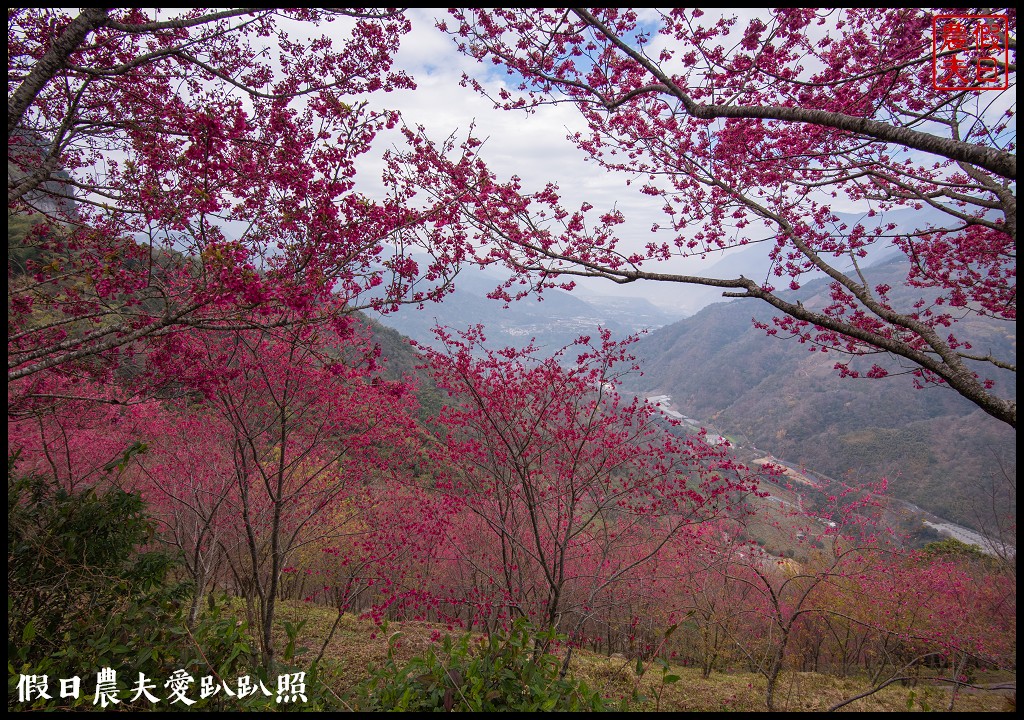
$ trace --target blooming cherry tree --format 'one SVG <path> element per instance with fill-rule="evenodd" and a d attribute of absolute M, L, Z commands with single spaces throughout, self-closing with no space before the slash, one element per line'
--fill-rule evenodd
<path fill-rule="evenodd" d="M 372 94 L 414 86 L 410 77 L 392 68 L 392 59 L 409 22 L 392 10 L 243 9 L 155 12 L 138 9 L 86 9 L 74 16 L 60 10 L 20 8 L 9 13 L 9 213 L 19 230 L 9 264 L 9 382 L 50 368 L 98 374 L 129 361 L 123 355 L 145 349 L 138 341 L 192 329 L 259 327 L 372 306 L 386 311 L 399 302 L 421 302 L 445 293 L 454 270 L 444 243 L 445 231 L 430 223 L 431 205 L 417 202 L 414 189 L 391 183 L 376 201 L 355 191 L 355 162 L 381 130 L 400 121 L 397 113 L 369 105 Z M 437 260 L 415 263 L 406 255 L 416 245 Z M 333 294 L 346 300 L 341 304 L 326 302 Z"/>
<path fill-rule="evenodd" d="M 605 589 L 643 576 L 650 564 L 685 528 L 734 511 L 747 494 L 756 491 L 756 480 L 721 447 L 713 447 L 701 436 L 684 436 L 651 406 L 636 398 L 627 401 L 614 390 L 620 367 L 630 367 L 625 343 L 614 342 L 605 330 L 597 339 L 584 338 L 546 360 L 533 357 L 536 348 L 488 350 L 479 327 L 454 336 L 438 330 L 444 350 L 426 351 L 435 381 L 453 398 L 440 417 L 445 429 L 438 459 L 437 489 L 451 497 L 465 515 L 476 516 L 476 530 L 455 537 L 464 559 L 498 594 L 490 605 L 505 616 L 528 616 L 541 625 L 571 630 L 583 624 L 609 596 Z M 471 540 L 482 534 L 492 538 L 486 543 Z"/>
<path fill-rule="evenodd" d="M 841 374 L 881 377 L 893 371 L 893 364 L 852 365 L 848 356 L 894 355 L 919 383 L 944 383 L 996 418 L 1015 427 L 1016 407 L 1012 382 L 993 387 L 1001 370 L 1015 371 L 1015 356 L 994 357 L 988 347 L 972 348 L 966 320 L 1015 322 L 1016 153 L 1014 143 L 1015 11 L 1006 11 L 1011 36 L 1000 41 L 1012 56 L 1009 65 L 995 57 L 990 69 L 1006 75 L 1008 91 L 951 91 L 933 87 L 933 14 L 919 9 L 779 9 L 741 25 L 736 18 L 706 19 L 700 10 L 475 8 L 454 10 L 442 24 L 465 54 L 506 71 L 511 81 L 493 96 L 497 108 L 530 111 L 543 104 L 566 103 L 578 108 L 587 129 L 569 137 L 599 168 L 621 175 L 665 215 L 648 241 L 630 241 L 618 233 L 625 217 L 618 209 L 565 208 L 554 185 L 535 193 L 478 174 L 463 209 L 485 243 L 484 259 L 506 263 L 537 288 L 571 285 L 574 277 L 601 277 L 617 283 L 656 281 L 722 288 L 724 297 L 760 299 L 781 313 L 765 331 L 842 353 L 835 366 Z M 658 263 L 756 244 L 762 245 L 773 269 L 768 278 L 724 277 L 666 271 Z M 892 247 L 905 256 L 905 295 L 874 276 L 867 262 L 870 250 Z M 783 293 L 821 275 L 830 280 L 830 296 L 807 305 Z M 897 226 L 889 212 L 901 209 L 917 210 L 919 220 Z M 840 218 L 836 206 L 852 207 L 859 218 Z M 467 78 L 481 92 L 494 85 Z"/>
<path fill-rule="evenodd" d="M 156 469 L 165 480 L 155 488 L 165 496 L 162 505 L 177 508 L 178 523 L 200 524 L 208 535 L 218 535 L 234 579 L 256 611 L 264 661 L 273 662 L 275 610 L 283 575 L 298 559 L 301 548 L 338 545 L 356 526 L 366 502 L 365 488 L 390 486 L 389 468 L 406 460 L 399 451 L 414 432 L 413 397 L 405 383 L 384 381 L 374 376 L 373 347 L 352 321 L 326 326 L 288 321 L 273 331 L 193 332 L 177 345 L 171 362 L 182 394 L 178 411 L 184 419 L 198 412 L 209 417 L 206 442 L 216 445 L 204 477 L 198 478 L 206 499 L 195 503 L 190 485 L 180 490 L 181 477 L 191 470 L 190 453 L 163 453 Z M 198 555 L 203 538 L 193 536 L 193 547 Z M 162 439 L 174 445 L 176 434 L 167 432 Z"/>

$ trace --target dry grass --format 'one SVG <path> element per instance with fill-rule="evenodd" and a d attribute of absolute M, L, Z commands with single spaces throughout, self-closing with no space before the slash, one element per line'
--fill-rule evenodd
<path fill-rule="evenodd" d="M 613 699 L 625 699 L 631 711 L 735 711 L 758 712 L 766 710 L 765 697 L 766 681 L 762 676 L 750 673 L 716 673 L 704 680 L 697 669 L 672 667 L 671 672 L 681 677 L 679 682 L 663 686 L 660 672 L 646 672 L 639 685 L 644 701 L 629 701 L 637 685 L 635 663 L 621 660 L 612 665 L 608 659 L 589 656 L 581 659 L 576 668 L 577 676 L 585 678 L 590 685 L 603 686 Z M 777 690 L 777 710 L 791 712 L 820 712 L 864 691 L 867 686 L 863 681 L 820 674 L 794 672 L 785 674 Z M 869 712 L 947 710 L 951 692 L 944 688 L 919 686 L 915 688 L 892 685 L 879 692 L 843 707 L 842 711 Z M 960 693 L 954 709 L 962 712 L 1006 710 L 1006 699 L 994 693 L 980 694 Z"/>
<path fill-rule="evenodd" d="M 765 678 L 748 672 L 716 673 L 704 680 L 698 669 L 672 666 L 671 673 L 681 677 L 677 683 L 663 684 L 661 669 L 651 666 L 638 683 L 635 660 L 597 655 L 584 651 L 575 651 L 571 673 L 629 711 L 765 711 Z M 335 694 L 343 697 L 353 686 L 383 664 L 387 657 L 389 638 L 393 641 L 395 659 L 399 664 L 432 647 L 437 632 L 445 628 L 422 622 L 393 622 L 384 633 L 370 621 L 343 614 L 324 653 L 323 674 Z M 867 689 L 866 680 L 792 671 L 783 676 L 777 690 L 777 707 L 784 711 L 822 711 Z M 896 684 L 844 707 L 842 711 L 869 712 L 946 711 L 952 691 L 947 688 L 920 684 L 915 689 Z M 300 644 L 309 648 L 296 659 L 300 664 L 314 660 L 338 615 L 327 608 L 281 603 L 279 621 L 307 621 L 300 635 Z M 959 712 L 1002 711 L 1010 709 L 1009 698 L 996 692 L 959 692 L 954 709 Z"/>

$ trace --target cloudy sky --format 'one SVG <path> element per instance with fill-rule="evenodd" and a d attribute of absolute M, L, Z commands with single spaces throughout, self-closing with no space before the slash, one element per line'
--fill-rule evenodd
<path fill-rule="evenodd" d="M 439 142 L 453 133 L 463 137 L 475 122 L 474 135 L 486 140 L 481 155 L 500 179 L 518 174 L 526 191 L 542 189 L 547 182 L 558 183 L 566 206 L 573 209 L 585 200 L 601 210 L 617 207 L 629 220 L 623 231 L 623 240 L 641 244 L 650 240 L 650 225 L 663 219 L 657 203 L 625 186 L 626 177 L 607 174 L 584 160 L 584 155 L 566 138 L 569 133 L 586 128 L 577 112 L 571 105 L 547 106 L 530 115 L 495 110 L 487 99 L 460 84 L 463 72 L 477 76 L 489 68 L 457 52 L 453 39 L 435 28 L 436 19 L 445 17 L 445 11 L 436 9 L 414 9 L 407 11 L 414 29 L 404 38 L 395 65 L 413 76 L 418 90 L 376 95 L 373 101 L 401 111 L 407 123 L 423 125 L 431 138 Z M 603 294 L 640 296 L 670 307 L 679 288 L 656 284 L 618 286 L 605 280 L 582 280 L 581 289 Z M 393 138 L 379 137 L 376 152 L 362 159 L 366 180 L 381 177 L 379 154 L 391 144 L 399 142 L 397 135 Z M 506 77 L 502 71 L 488 71 L 488 85 L 496 90 Z M 686 265 L 681 262 L 674 268 L 681 271 Z"/>

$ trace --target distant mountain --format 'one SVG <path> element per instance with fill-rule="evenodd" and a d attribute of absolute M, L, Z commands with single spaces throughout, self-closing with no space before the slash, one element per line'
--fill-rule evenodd
<path fill-rule="evenodd" d="M 481 322 L 489 329 L 488 337 L 500 344 L 522 346 L 535 336 L 542 346 L 555 350 L 582 334 L 591 334 L 599 324 L 623 335 L 661 327 L 691 315 L 708 305 L 722 301 L 723 289 L 663 282 L 640 282 L 629 285 L 632 297 L 614 294 L 621 288 L 610 282 L 592 281 L 578 286 L 572 293 L 550 290 L 514 303 L 506 310 L 501 302 L 486 297 L 509 276 L 497 270 L 467 267 L 455 278 L 456 292 L 439 304 L 429 304 L 422 310 L 406 307 L 380 318 L 381 322 L 420 342 L 431 343 L 434 338 L 431 329 L 436 322 L 457 328 Z M 729 279 L 744 276 L 761 282 L 773 278 L 773 265 L 768 256 L 770 247 L 762 242 L 744 248 L 709 254 L 698 274 L 712 278 Z M 899 210 L 886 213 L 884 219 L 908 228 L 941 223 L 948 217 L 934 210 Z M 858 214 L 836 212 L 839 221 L 851 227 L 859 223 L 871 230 L 884 220 L 881 214 L 871 218 Z M 887 242 L 881 241 L 870 248 L 867 262 L 877 263 L 898 252 Z M 837 259 L 838 266 L 845 271 L 849 262 Z M 806 276 L 805 283 L 814 277 Z"/>
<path fill-rule="evenodd" d="M 598 326 L 608 328 L 619 337 L 672 323 L 682 317 L 681 313 L 674 315 L 641 298 L 628 298 L 547 290 L 541 295 L 526 298 L 504 307 L 504 302 L 486 297 L 503 282 L 503 275 L 494 271 L 469 269 L 460 273 L 455 281 L 456 291 L 439 303 L 427 303 L 423 309 L 403 305 L 397 312 L 375 316 L 380 323 L 428 346 L 436 341 L 432 328 L 437 325 L 460 329 L 476 324 L 484 324 L 487 340 L 496 346 L 524 347 L 535 337 L 543 352 L 552 352 L 570 343 L 582 334 L 593 335 Z"/>
<path fill-rule="evenodd" d="M 77 205 L 70 176 L 64 169 L 58 169 L 49 173 L 49 177 L 22 197 L 21 202 L 35 212 L 58 218 L 74 218 Z M 36 171 L 44 161 L 49 150 L 50 142 L 34 130 L 19 127 L 10 132 L 8 147 L 8 183 L 11 188 L 15 187 L 23 178 Z"/>
<path fill-rule="evenodd" d="M 940 515 L 976 527 L 976 502 L 988 484 L 1015 470 L 1015 432 L 948 389 L 914 390 L 908 377 L 892 377 L 881 380 L 841 379 L 833 368 L 837 353 L 810 352 L 807 345 L 771 337 L 752 326 L 751 317 L 767 322 L 772 316 L 771 307 L 750 299 L 710 305 L 693 316 L 648 334 L 635 347 L 644 373 L 626 388 L 644 394 L 668 393 L 682 414 L 709 422 L 723 433 L 746 437 L 754 445 L 788 461 L 843 481 L 859 482 L 888 477 L 893 494 Z M 996 353 L 1015 355 L 1014 325 L 976 320 L 967 326 L 979 350 L 991 349 Z M 897 288 L 905 265 L 891 259 L 871 268 L 873 278 Z M 814 280 L 797 293 L 809 307 L 827 299 L 827 283 Z M 1015 374 L 1006 372 L 996 379 L 1008 394 L 1015 393 Z M 889 369 L 900 370 L 894 361 Z"/>
<path fill-rule="evenodd" d="M 705 264 L 695 273 L 708 278 L 733 279 L 742 276 L 760 282 L 772 281 L 775 276 L 773 263 L 769 257 L 770 243 L 754 243 L 741 249 L 709 254 Z M 948 223 L 949 217 L 940 211 L 932 209 L 920 210 L 903 209 L 891 211 L 868 218 L 864 213 L 834 212 L 840 223 L 852 227 L 861 223 L 867 230 L 873 230 L 883 222 L 893 222 L 903 228 L 918 228 L 930 223 L 936 226 Z M 721 288 L 667 283 L 658 283 L 664 287 L 664 299 L 659 305 L 675 307 L 685 316 L 690 316 L 706 306 L 723 301 Z M 880 241 L 868 248 L 868 257 L 861 263 L 879 263 L 900 253 L 888 241 Z M 836 265 L 842 272 L 850 269 L 849 260 L 835 259 Z M 823 273 L 805 275 L 801 282 L 805 284 L 816 277 L 824 277 Z M 780 285 L 788 284 L 777 280 L 771 284 Z"/>
<path fill-rule="evenodd" d="M 633 296 L 618 296 L 584 293 L 574 290 L 573 296 L 589 305 L 599 316 L 632 332 L 655 329 L 676 322 L 686 315 L 681 312 L 672 312 L 656 305 L 645 298 Z"/>

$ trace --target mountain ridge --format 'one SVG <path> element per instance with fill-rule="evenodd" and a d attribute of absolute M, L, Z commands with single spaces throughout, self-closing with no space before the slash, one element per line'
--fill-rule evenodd
<path fill-rule="evenodd" d="M 682 413 L 711 421 L 723 432 L 742 434 L 760 448 L 851 484 L 888 477 L 893 494 L 937 514 L 974 527 L 986 521 L 977 517 L 976 498 L 1015 467 L 1015 432 L 951 390 L 935 387 L 916 391 L 907 377 L 842 379 L 834 369 L 837 352 L 809 351 L 807 345 L 767 336 L 750 321 L 770 322 L 773 309 L 764 304 L 737 300 L 707 306 L 693 316 L 648 333 L 634 348 L 644 374 L 631 379 L 626 389 L 640 393 L 670 394 Z M 976 321 L 964 325 L 978 344 L 1015 353 L 1015 335 L 1002 323 Z M 809 304 L 818 302 L 828 283 L 814 280 L 795 294 Z M 872 274 L 879 278 L 904 271 L 902 264 L 890 258 L 872 267 Z M 894 361 L 874 357 L 856 360 L 862 368 L 877 361 L 895 373 L 910 371 Z M 996 379 L 1014 394 L 1015 374 L 1001 371 Z"/>
<path fill-rule="evenodd" d="M 423 307 L 403 306 L 394 312 L 374 316 L 375 320 L 424 345 L 431 346 L 437 341 L 431 329 L 436 325 L 462 329 L 478 324 L 483 325 L 491 342 L 498 346 L 524 347 L 533 340 L 543 349 L 553 352 L 569 344 L 581 335 L 593 335 L 599 325 L 621 337 L 668 324 L 683 317 L 684 313 L 672 314 L 643 298 L 629 298 L 552 290 L 505 305 L 504 301 L 491 299 L 487 296 L 505 280 L 500 273 L 483 270 L 461 272 L 456 279 L 456 291 L 440 301 Z"/>

